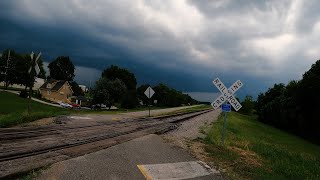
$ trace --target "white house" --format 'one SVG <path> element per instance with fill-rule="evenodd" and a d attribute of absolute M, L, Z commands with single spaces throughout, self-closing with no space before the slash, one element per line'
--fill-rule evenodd
<path fill-rule="evenodd" d="M 88 88 L 84 85 L 79 85 L 79 86 L 82 90 L 82 91 L 86 93 L 87 91 L 88 93 Z"/>
<path fill-rule="evenodd" d="M 39 90 L 40 87 L 44 84 L 45 80 L 41 78 L 36 78 L 35 81 L 33 88 L 33 90 Z M 23 85 L 14 84 L 12 85 L 7 86 L 9 87 L 23 89 L 25 89 L 25 86 Z M 0 82 L 0 86 L 5 86 L 5 83 L 4 82 Z"/>

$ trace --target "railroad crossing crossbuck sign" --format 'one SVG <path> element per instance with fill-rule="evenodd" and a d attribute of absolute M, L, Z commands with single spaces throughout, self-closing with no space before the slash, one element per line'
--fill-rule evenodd
<path fill-rule="evenodd" d="M 224 102 L 228 101 L 237 112 L 242 106 L 233 95 L 233 94 L 243 86 L 243 83 L 239 80 L 237 80 L 228 90 L 226 87 L 219 78 L 215 78 L 217 79 L 213 80 L 213 84 L 217 87 L 222 94 L 213 102 L 211 104 L 214 109 L 216 109 L 220 107 Z"/>
<path fill-rule="evenodd" d="M 33 68 L 34 68 L 36 73 L 36 76 L 38 76 L 40 72 L 40 69 L 38 65 L 38 61 L 41 55 L 41 51 L 36 58 L 35 60 L 34 57 L 35 54 L 32 52 L 30 55 L 32 63 L 34 62 L 35 63 L 34 66 L 35 67 L 30 67 L 28 71 L 30 74 L 32 69 Z"/>

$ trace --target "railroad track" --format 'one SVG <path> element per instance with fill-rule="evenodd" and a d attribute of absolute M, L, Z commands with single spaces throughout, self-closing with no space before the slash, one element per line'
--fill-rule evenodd
<path fill-rule="evenodd" d="M 153 118 L 143 118 L 110 122 L 103 123 L 92 125 L 66 125 L 59 126 L 55 125 L 38 128 L 16 128 L 0 129 L 0 179 L 9 177 L 54 163 L 63 160 L 93 152 L 145 135 L 153 133 L 163 133 L 172 129 L 180 122 L 211 111 L 212 110 L 204 110 L 202 111 L 176 114 Z"/>

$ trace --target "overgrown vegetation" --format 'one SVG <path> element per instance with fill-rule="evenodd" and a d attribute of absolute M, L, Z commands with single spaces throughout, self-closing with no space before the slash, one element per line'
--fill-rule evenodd
<path fill-rule="evenodd" d="M 239 111 L 239 113 L 246 115 L 252 115 L 254 112 L 255 101 L 253 100 L 252 96 L 248 96 L 248 94 L 242 102 L 241 101 L 242 107 Z"/>
<path fill-rule="evenodd" d="M 312 65 L 311 69 L 304 74 L 302 80 L 289 82 L 288 85 L 280 84 L 276 84 L 266 92 L 259 95 L 257 100 L 256 109 L 260 121 L 296 134 L 320 144 L 320 134 L 319 130 L 320 124 L 319 118 L 320 104 L 319 105 L 320 99 L 320 59 L 314 64 Z"/>
<path fill-rule="evenodd" d="M 214 123 L 212 128 L 205 139 L 206 144 L 205 148 L 209 155 L 210 161 L 213 161 L 218 168 L 230 179 L 320 179 L 320 147 L 295 136 L 257 121 L 256 117 L 243 115 L 233 112 L 228 113 L 226 131 L 225 147 L 221 145 L 221 132 L 223 124 L 223 119 L 221 115 L 216 123 Z"/>
<path fill-rule="evenodd" d="M 54 107 L 42 104 L 32 101 L 30 102 L 31 106 L 31 112 L 29 115 L 27 111 L 28 99 L 22 98 L 15 94 L 0 91 L 0 127 L 8 127 L 13 126 L 19 124 L 30 122 L 35 120 L 47 117 L 51 117 L 53 116 L 69 114 L 70 110 Z"/>

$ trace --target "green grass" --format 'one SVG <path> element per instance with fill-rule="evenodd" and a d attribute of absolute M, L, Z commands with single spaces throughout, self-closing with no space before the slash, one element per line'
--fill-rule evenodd
<path fill-rule="evenodd" d="M 210 158 L 216 165 L 219 169 L 223 171 L 228 178 L 233 179 L 320 179 L 320 147 L 295 136 L 259 122 L 252 116 L 247 116 L 232 112 L 227 114 L 227 122 L 225 146 L 221 146 L 221 134 L 223 123 L 223 116 L 219 117 L 218 121 L 214 123 L 205 140 L 206 144 L 205 149 L 208 153 Z"/>
<path fill-rule="evenodd" d="M 30 100 L 19 97 L 18 95 L 6 92 L 0 91 L 0 126 L 1 128 L 6 127 L 8 127 L 16 125 L 33 121 L 42 118 L 68 114 L 73 111 L 65 109 L 46 105 L 33 101 L 30 102 L 31 112 L 32 113 L 28 114 L 27 109 L 28 101 Z"/>

